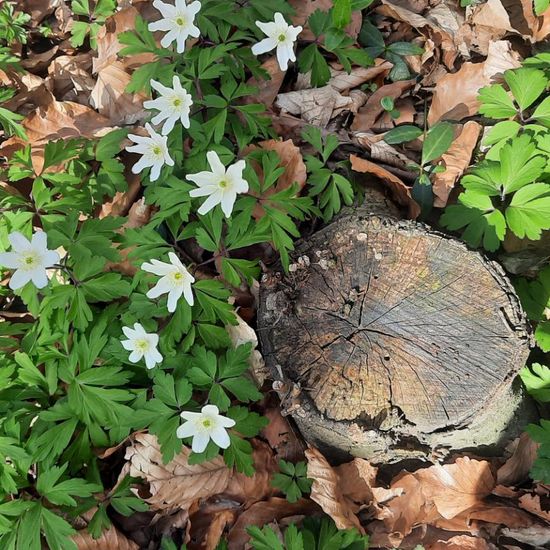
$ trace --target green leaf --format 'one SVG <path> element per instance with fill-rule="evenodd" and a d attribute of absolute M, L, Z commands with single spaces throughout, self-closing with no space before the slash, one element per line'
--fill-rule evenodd
<path fill-rule="evenodd" d="M 338 29 L 343 29 L 351 22 L 352 12 L 352 5 L 351 0 L 333 0 L 332 17 L 332 22 L 334 26 Z"/>
<path fill-rule="evenodd" d="M 510 193 L 517 190 L 526 185 L 536 181 L 542 173 L 547 163 L 547 159 L 538 154 L 537 147 L 529 135 L 525 134 L 509 141 L 501 148 L 499 156 L 501 165 L 500 184 L 506 193 Z"/>
<path fill-rule="evenodd" d="M 539 322 L 536 328 L 535 333 L 535 339 L 539 347 L 545 352 L 550 352 L 550 320 L 546 321 Z"/>
<path fill-rule="evenodd" d="M 505 213 L 507 223 L 509 227 L 515 235 L 521 238 L 526 237 L 532 240 L 536 240 L 540 239 L 542 230 L 550 229 L 550 185 L 542 183 L 534 183 L 525 186 L 518 190 L 514 195 L 510 204 L 506 209 Z"/>
<path fill-rule="evenodd" d="M 487 146 L 493 145 L 501 141 L 516 137 L 521 127 L 519 123 L 515 121 L 501 121 L 494 125 L 485 136 L 482 141 L 482 145 Z"/>
<path fill-rule="evenodd" d="M 120 147 L 122 140 L 126 138 L 128 133 L 128 129 L 118 129 L 110 132 L 104 136 L 98 141 L 95 152 L 96 159 L 100 161 L 105 161 L 111 159 L 122 150 Z"/>
<path fill-rule="evenodd" d="M 390 96 L 386 96 L 382 98 L 381 97 L 380 103 L 384 110 L 389 111 L 393 110 L 394 108 L 394 99 Z"/>
<path fill-rule="evenodd" d="M 411 141 L 421 136 L 424 132 L 419 128 L 412 125 L 402 125 L 394 128 L 390 130 L 384 134 L 384 141 L 391 145 L 398 144 Z"/>
<path fill-rule="evenodd" d="M 42 528 L 47 542 L 50 549 L 67 550 L 77 550 L 77 545 L 71 538 L 76 532 L 66 520 L 46 508 L 42 507 L 41 512 Z"/>
<path fill-rule="evenodd" d="M 510 96 L 500 84 L 494 84 L 480 89 L 478 96 L 481 105 L 479 109 L 480 114 L 484 115 L 491 118 L 498 119 L 509 118 L 514 116 L 518 113 Z"/>
<path fill-rule="evenodd" d="M 547 79 L 543 71 L 530 68 L 521 68 L 517 69 L 504 71 L 504 77 L 512 92 L 517 103 L 522 111 L 526 109 L 535 102 L 545 89 L 548 83 Z"/>
<path fill-rule="evenodd" d="M 252 476 L 254 474 L 254 470 L 251 444 L 247 441 L 233 434 L 230 434 L 231 443 L 229 448 L 224 451 L 224 461 L 228 467 L 235 467 L 240 472 L 248 476 Z"/>
<path fill-rule="evenodd" d="M 550 0 L 534 0 L 534 10 L 536 15 L 539 16 L 543 15 L 546 10 L 548 10 L 550 6 Z"/>
<path fill-rule="evenodd" d="M 547 97 L 539 104 L 532 115 L 532 118 L 536 120 L 540 123 L 547 127 L 550 127 L 550 97 Z"/>
<path fill-rule="evenodd" d="M 424 49 L 413 43 L 407 42 L 397 42 L 390 44 L 387 48 L 388 51 L 397 55 L 404 56 L 422 55 L 424 53 Z"/>
<path fill-rule="evenodd" d="M 521 378 L 526 387 L 529 394 L 539 401 L 544 402 L 550 402 L 550 368 L 544 365 L 537 363 L 533 363 L 530 368 L 525 366 L 520 372 Z"/>
<path fill-rule="evenodd" d="M 317 37 L 321 36 L 325 32 L 328 27 L 330 23 L 330 13 L 327 11 L 321 11 L 320 9 L 316 9 L 308 18 L 308 25 L 313 34 Z"/>
<path fill-rule="evenodd" d="M 246 530 L 251 538 L 250 543 L 255 550 L 285 550 L 285 548 L 277 535 L 269 525 L 267 525 L 262 528 L 255 526 L 247 527 Z"/>
<path fill-rule="evenodd" d="M 444 153 L 446 152 L 452 143 L 454 136 L 454 127 L 451 123 L 445 122 L 438 123 L 429 130 L 424 141 L 422 151 L 422 159 L 421 164 L 424 165 L 440 157 Z"/>

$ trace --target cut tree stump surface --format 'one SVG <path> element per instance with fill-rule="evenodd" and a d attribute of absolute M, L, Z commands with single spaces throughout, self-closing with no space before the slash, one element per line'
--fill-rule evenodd
<path fill-rule="evenodd" d="M 313 236 L 298 249 L 293 270 L 285 277 L 281 272 L 266 275 L 260 291 L 259 330 L 263 353 L 274 379 L 283 381 L 283 396 L 306 438 L 323 448 L 383 460 L 430 455 L 438 446 L 456 448 L 498 444 L 521 420 L 522 397 L 511 383 L 529 355 L 529 339 L 526 324 L 513 288 L 499 266 L 455 240 L 411 222 L 401 222 L 359 211 L 343 216 Z"/>

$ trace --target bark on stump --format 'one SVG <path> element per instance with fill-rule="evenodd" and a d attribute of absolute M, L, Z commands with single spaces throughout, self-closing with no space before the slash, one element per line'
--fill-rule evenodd
<path fill-rule="evenodd" d="M 258 326 L 263 355 L 281 396 L 283 408 L 293 416 L 305 438 L 335 458 L 354 455 L 380 462 L 392 462 L 407 458 L 429 459 L 445 449 L 472 449 L 494 451 L 516 436 L 533 414 L 532 403 L 525 400 L 520 384 L 513 381 L 529 354 L 529 337 L 526 322 L 513 288 L 500 267 L 457 241 L 413 222 L 398 221 L 360 209 L 347 213 L 300 245 L 295 256 L 297 268 L 286 276 L 280 271 L 265 275 L 261 286 Z"/>

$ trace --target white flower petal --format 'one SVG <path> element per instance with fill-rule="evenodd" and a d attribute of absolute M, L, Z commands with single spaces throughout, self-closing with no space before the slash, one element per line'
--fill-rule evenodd
<path fill-rule="evenodd" d="M 151 168 L 150 177 L 150 181 L 152 182 L 158 180 L 161 171 L 162 165 L 158 164 L 160 163 L 155 163 Z"/>
<path fill-rule="evenodd" d="M 144 169 L 152 165 L 148 158 L 144 156 L 142 156 L 140 160 L 132 166 L 132 170 L 131 168 L 132 173 L 137 174 L 141 173 Z"/>
<path fill-rule="evenodd" d="M 180 413 L 181 417 L 186 420 L 192 420 L 196 419 L 201 416 L 201 413 L 197 412 L 188 411 L 184 411 Z"/>
<path fill-rule="evenodd" d="M 47 236 L 45 232 L 43 231 L 38 231 L 33 234 L 31 241 L 31 246 L 36 249 L 47 250 Z"/>
<path fill-rule="evenodd" d="M 132 328 L 124 326 L 123 325 L 122 330 L 123 334 L 128 338 L 131 340 L 132 339 L 135 337 L 135 332 Z"/>
<path fill-rule="evenodd" d="M 200 35 L 200 29 L 196 26 L 192 24 L 193 25 L 190 25 L 187 32 L 188 32 L 188 35 L 194 38 L 198 38 Z"/>
<path fill-rule="evenodd" d="M 264 22 L 256 21 L 255 23 L 257 27 L 261 29 L 267 36 L 275 35 L 276 34 L 278 30 L 277 25 L 275 22 Z"/>
<path fill-rule="evenodd" d="M 145 262 L 141 265 L 141 269 L 147 272 L 152 273 L 156 275 L 163 276 L 171 272 L 174 268 L 170 264 L 154 259 L 150 261 L 152 263 Z"/>
<path fill-rule="evenodd" d="M 58 252 L 50 250 L 47 250 L 45 254 L 43 256 L 43 261 L 44 267 L 52 267 L 52 266 L 60 261 L 60 256 Z"/>
<path fill-rule="evenodd" d="M 166 19 L 160 19 L 160 20 L 153 22 L 152 22 L 148 24 L 148 28 L 151 32 L 162 31 L 170 31 L 173 27 L 173 23 L 170 21 Z"/>
<path fill-rule="evenodd" d="M 220 203 L 222 198 L 222 194 L 220 190 L 217 190 L 207 198 L 197 211 L 200 215 L 204 215 L 214 208 L 216 205 Z"/>
<path fill-rule="evenodd" d="M 179 117 L 177 116 L 168 116 L 162 128 L 162 133 L 166 135 L 170 133 L 174 127 L 175 126 L 175 122 L 177 121 Z"/>
<path fill-rule="evenodd" d="M 212 416 L 216 416 L 219 415 L 219 409 L 216 405 L 210 404 L 206 404 L 208 405 L 203 406 L 201 410 L 201 414 L 206 415 Z"/>
<path fill-rule="evenodd" d="M 131 363 L 136 363 L 143 357 L 143 353 L 142 352 L 138 350 L 134 350 L 129 356 L 129 358 L 128 358 Z"/>
<path fill-rule="evenodd" d="M 163 17 L 168 18 L 175 16 L 176 12 L 175 8 L 173 5 L 165 3 L 160 0 L 154 0 L 153 5 L 158 11 L 160 11 L 163 16 Z"/>
<path fill-rule="evenodd" d="M 185 176 L 186 179 L 200 186 L 208 186 L 217 185 L 217 177 L 211 172 L 207 171 L 203 171 L 198 173 L 193 174 L 189 174 Z"/>
<path fill-rule="evenodd" d="M 148 291 L 146 295 L 149 298 L 153 299 L 157 298 L 162 295 L 168 293 L 172 291 L 173 287 L 170 283 L 168 277 L 165 276 L 160 279 L 155 286 Z"/>
<path fill-rule="evenodd" d="M 193 436 L 195 432 L 195 428 L 192 422 L 185 422 L 177 428 L 176 432 L 176 436 L 181 439 Z"/>
<path fill-rule="evenodd" d="M 229 448 L 230 444 L 230 439 L 229 435 L 225 429 L 221 426 L 216 426 L 210 433 L 210 437 L 216 445 L 223 449 Z"/>
<path fill-rule="evenodd" d="M 283 71 L 286 71 L 288 67 L 288 63 L 290 58 L 289 55 L 289 50 L 288 46 L 280 43 L 277 47 L 276 54 L 280 69 Z"/>
<path fill-rule="evenodd" d="M 214 151 L 209 151 L 206 155 L 209 164 L 211 169 L 212 174 L 219 178 L 225 177 L 226 171 L 225 167 L 219 158 L 218 154 Z"/>
<path fill-rule="evenodd" d="M 167 49 L 169 45 L 177 39 L 178 35 L 178 31 L 172 26 L 171 26 L 169 31 L 161 40 L 161 46 Z"/>
<path fill-rule="evenodd" d="M 177 288 L 179 289 L 174 289 L 169 292 L 168 297 L 167 304 L 167 308 L 170 313 L 172 313 L 176 310 L 177 306 L 177 303 L 183 292 L 183 288 Z"/>
<path fill-rule="evenodd" d="M 224 214 L 227 219 L 231 216 L 235 201 L 237 196 L 235 192 L 227 191 L 222 195 L 221 202 L 221 207 Z"/>
<path fill-rule="evenodd" d="M 130 351 L 132 351 L 134 348 L 134 343 L 130 340 L 123 340 L 122 339 L 121 344 L 125 350 Z"/>
<path fill-rule="evenodd" d="M 48 279 L 47 274 L 45 269 L 40 267 L 28 272 L 31 274 L 31 279 L 36 288 L 40 289 L 46 287 L 48 283 Z"/>
<path fill-rule="evenodd" d="M 288 24 L 281 13 L 277 11 L 274 15 L 274 21 L 276 25 L 280 28 L 284 29 L 289 26 L 288 25 Z"/>
<path fill-rule="evenodd" d="M 185 299 L 189 306 L 193 306 L 194 304 L 194 297 L 193 295 L 191 283 L 183 285 L 183 294 Z"/>
<path fill-rule="evenodd" d="M 9 286 L 12 290 L 16 290 L 26 285 L 31 279 L 31 273 L 27 271 L 17 270 L 12 275 L 9 282 Z"/>
<path fill-rule="evenodd" d="M 194 434 L 192 442 L 192 448 L 193 452 L 198 453 L 202 453 L 206 448 L 210 439 L 209 435 L 204 432 Z"/>
<path fill-rule="evenodd" d="M 17 269 L 21 263 L 19 261 L 20 255 L 15 252 L 5 252 L 0 254 L 0 266 L 12 269 Z"/>
<path fill-rule="evenodd" d="M 230 428 L 234 426 L 235 426 L 236 422 L 233 419 L 225 417 L 220 415 L 217 420 L 220 425 L 226 428 Z"/>
<path fill-rule="evenodd" d="M 272 50 L 277 47 L 278 41 L 274 38 L 268 37 L 253 45 L 251 50 L 254 55 L 260 55 L 267 52 Z"/>
<path fill-rule="evenodd" d="M 31 243 L 25 236 L 18 232 L 14 231 L 8 235 L 8 239 L 14 251 L 18 252 L 22 252 L 27 251 L 31 248 Z"/>
<path fill-rule="evenodd" d="M 187 5 L 188 15 L 193 21 L 195 19 L 194 18 L 201 8 L 201 2 L 197 0 L 194 1 Z"/>

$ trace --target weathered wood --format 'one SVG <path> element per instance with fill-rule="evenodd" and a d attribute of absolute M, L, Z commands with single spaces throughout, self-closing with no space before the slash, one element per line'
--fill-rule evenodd
<path fill-rule="evenodd" d="M 295 269 L 286 276 L 279 272 L 266 275 L 261 286 L 258 326 L 263 355 L 282 395 L 284 405 L 293 415 L 305 437 L 333 455 L 350 453 L 377 461 L 393 461 L 409 457 L 427 458 L 437 449 L 493 448 L 513 436 L 530 416 L 530 406 L 513 380 L 529 354 L 529 337 L 525 320 L 513 289 L 500 267 L 453 239 L 414 223 L 398 221 L 359 210 L 346 214 L 316 234 L 297 249 Z"/>

